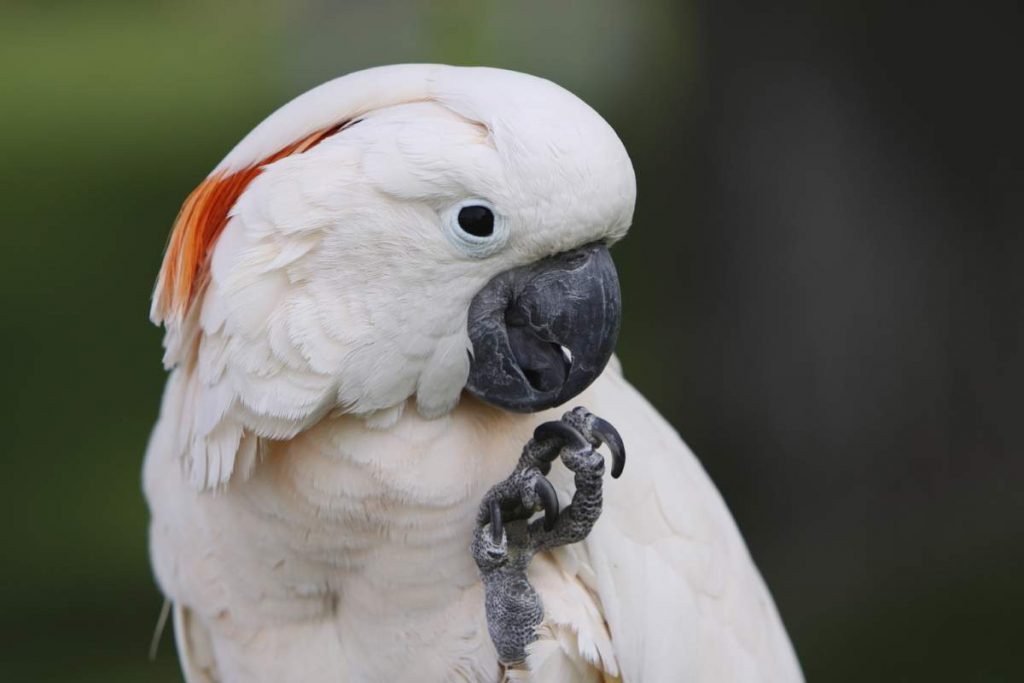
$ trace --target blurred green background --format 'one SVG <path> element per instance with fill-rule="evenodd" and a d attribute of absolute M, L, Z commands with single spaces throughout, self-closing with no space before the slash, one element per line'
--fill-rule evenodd
<path fill-rule="evenodd" d="M 383 62 L 430 61 L 504 66 L 552 78 L 592 103 L 618 129 L 637 166 L 639 197 L 634 231 L 617 249 L 627 311 L 619 350 L 629 376 L 666 414 L 696 450 L 729 502 L 775 595 L 810 681 L 1024 681 L 1019 647 L 1024 606 L 1024 424 L 1021 407 L 1024 237 L 1020 11 L 1016 4 L 775 3 L 769 8 L 737 2 L 395 2 L 4 2 L 0 6 L 0 331 L 6 364 L 0 404 L 5 436 L 0 498 L 5 520 L 0 582 L 0 681 L 178 681 L 170 635 L 153 664 L 145 656 L 161 602 L 149 573 L 139 470 L 162 386 L 160 332 L 147 323 L 148 298 L 170 224 L 182 199 L 236 141 L 273 108 L 324 79 Z"/>

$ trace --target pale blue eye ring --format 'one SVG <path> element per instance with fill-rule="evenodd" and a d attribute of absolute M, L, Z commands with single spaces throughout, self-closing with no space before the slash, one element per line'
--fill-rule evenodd
<path fill-rule="evenodd" d="M 478 198 L 470 198 L 462 201 L 449 209 L 444 216 L 446 233 L 450 241 L 464 253 L 475 258 L 483 258 L 494 254 L 504 246 L 508 237 L 507 222 L 489 201 Z"/>

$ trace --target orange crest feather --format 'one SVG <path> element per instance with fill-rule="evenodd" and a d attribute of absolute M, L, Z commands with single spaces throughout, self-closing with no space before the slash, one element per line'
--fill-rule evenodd
<path fill-rule="evenodd" d="M 182 318 L 209 272 L 209 262 L 214 244 L 228 222 L 229 213 L 242 193 L 267 165 L 288 156 L 303 153 L 343 128 L 347 124 L 343 123 L 316 132 L 243 169 L 228 173 L 215 173 L 205 179 L 186 199 L 175 221 L 158 278 L 154 295 L 153 314 L 154 321 L 161 322 Z"/>

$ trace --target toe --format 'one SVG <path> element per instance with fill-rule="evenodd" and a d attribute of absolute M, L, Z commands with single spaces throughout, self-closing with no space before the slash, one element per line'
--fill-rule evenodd
<path fill-rule="evenodd" d="M 589 442 L 576 427 L 564 421 L 552 421 L 543 423 L 536 428 L 534 434 L 534 439 L 539 442 L 551 443 L 553 447 L 546 451 L 541 457 L 549 462 L 554 460 L 562 449 L 566 447 L 577 449 L 587 449 L 591 447 Z"/>

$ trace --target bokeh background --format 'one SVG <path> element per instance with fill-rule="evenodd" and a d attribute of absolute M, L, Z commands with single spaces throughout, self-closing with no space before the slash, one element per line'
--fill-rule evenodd
<path fill-rule="evenodd" d="M 170 224 L 182 199 L 231 146 L 269 111 L 310 86 L 351 70 L 383 63 L 429 61 L 504 66 L 552 78 L 590 101 L 619 131 L 635 162 L 640 192 L 634 230 L 617 249 L 627 311 L 619 350 L 629 377 L 658 405 L 698 453 L 730 505 L 774 594 L 811 681 L 1024 681 L 1024 488 L 1022 365 L 1024 214 L 1021 92 L 1024 36 L 1019 3 L 743 2 L 612 1 L 344 2 L 2 2 L 0 11 L 0 338 L 3 349 L 0 602 L 0 681 L 178 681 L 171 637 L 151 664 L 146 653 L 161 602 L 148 568 L 139 469 L 161 390 L 160 333 L 147 323 L 148 298 Z"/>

